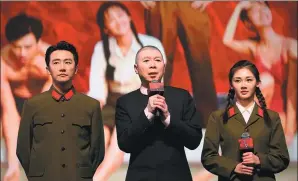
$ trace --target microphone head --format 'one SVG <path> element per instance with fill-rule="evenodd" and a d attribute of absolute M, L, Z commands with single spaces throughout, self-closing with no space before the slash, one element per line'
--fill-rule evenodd
<path fill-rule="evenodd" d="M 243 132 L 245 133 L 242 133 L 241 138 L 249 138 L 250 136 L 251 135 L 247 132 Z"/>
<path fill-rule="evenodd" d="M 253 144 L 253 140 L 250 136 L 250 135 L 246 130 L 243 134 L 242 132 L 241 138 L 237 141 L 239 142 L 239 146 L 240 150 L 243 150 L 244 152 L 251 151 L 252 151 L 252 150 L 254 146 Z"/>
<path fill-rule="evenodd" d="M 164 91 L 164 83 L 161 82 L 156 80 L 153 80 L 153 81 L 149 83 L 149 95 L 151 96 L 156 94 L 163 95 Z"/>

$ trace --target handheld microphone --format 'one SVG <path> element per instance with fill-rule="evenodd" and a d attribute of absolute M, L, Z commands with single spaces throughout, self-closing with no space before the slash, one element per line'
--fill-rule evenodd
<path fill-rule="evenodd" d="M 247 152 L 254 152 L 254 149 L 253 140 L 250 136 L 250 135 L 246 130 L 243 134 L 242 132 L 241 138 L 237 141 L 239 142 L 240 154 L 241 159 L 243 155 L 243 154 Z M 246 164 L 246 166 L 250 166 L 252 167 L 255 165 L 253 164 Z"/>
<path fill-rule="evenodd" d="M 164 92 L 164 84 L 161 82 L 157 80 L 153 80 L 153 81 L 149 83 L 149 97 L 154 95 L 158 94 L 162 96 L 163 96 Z M 161 111 L 160 109 L 156 109 L 156 116 L 161 116 Z"/>

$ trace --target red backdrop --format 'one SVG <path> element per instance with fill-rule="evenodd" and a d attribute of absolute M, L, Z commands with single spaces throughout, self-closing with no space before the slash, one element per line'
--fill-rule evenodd
<path fill-rule="evenodd" d="M 96 23 L 96 13 L 102 2 L 37 2 L 1 2 L 1 46 L 5 45 L 7 41 L 4 34 L 5 25 L 10 17 L 14 16 L 20 12 L 25 12 L 30 15 L 37 17 L 41 19 L 45 28 L 42 39 L 48 43 L 53 44 L 61 40 L 65 40 L 74 44 L 78 50 L 80 58 L 80 62 L 79 73 L 75 80 L 75 84 L 78 90 L 82 92 L 88 91 L 89 67 L 91 57 L 95 43 L 100 40 L 99 29 Z M 210 50 L 212 61 L 215 83 L 217 92 L 226 92 L 228 89 L 228 81 L 227 76 L 229 69 L 235 61 L 244 58 L 248 58 L 238 54 L 224 46 L 222 42 L 222 37 L 227 23 L 234 9 L 236 2 L 214 2 L 208 7 L 207 11 L 211 18 L 212 25 L 211 33 Z M 297 39 L 297 2 L 269 2 L 273 15 L 273 27 L 277 32 L 287 36 L 293 37 Z M 181 87 L 191 91 L 191 86 L 185 61 L 182 48 L 178 41 L 177 46 L 179 46 L 175 59 L 172 81 L 173 86 Z M 123 2 L 130 10 L 134 21 L 140 33 L 145 33 L 144 22 L 144 10 L 142 6 L 139 2 Z M 236 38 L 247 38 L 251 32 L 247 31 L 242 24 L 238 28 L 236 34 Z"/>

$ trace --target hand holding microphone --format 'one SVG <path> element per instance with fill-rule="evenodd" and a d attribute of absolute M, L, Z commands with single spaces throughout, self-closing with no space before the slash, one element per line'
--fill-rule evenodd
<path fill-rule="evenodd" d="M 164 92 L 164 84 L 158 81 L 153 81 L 149 83 L 149 99 L 147 107 L 149 112 L 150 112 L 156 115 L 157 116 L 161 116 L 163 113 L 163 115 L 166 119 L 169 114 L 168 107 L 166 103 L 165 98 L 162 96 Z"/>
<path fill-rule="evenodd" d="M 254 147 L 253 140 L 250 136 L 250 135 L 247 131 L 242 134 L 240 139 L 238 140 L 240 145 L 239 144 L 240 150 L 240 155 L 242 158 L 242 163 L 247 166 L 254 167 L 256 165 L 260 164 L 259 158 L 254 154 Z"/>
<path fill-rule="evenodd" d="M 157 116 L 161 116 L 162 114 L 166 117 L 167 117 L 169 113 L 168 110 L 167 103 L 166 105 L 165 99 L 164 97 L 157 94 L 158 95 L 154 95 L 150 97 L 149 96 L 149 100 L 147 105 L 148 111 L 152 113 Z"/>
<path fill-rule="evenodd" d="M 242 162 L 237 165 L 235 169 L 235 172 L 239 174 L 251 175 L 253 174 L 254 166 L 260 164 L 260 161 L 258 157 L 253 153 L 254 151 L 253 139 L 251 138 L 249 133 L 246 131 L 240 136 L 242 137 L 238 140 L 239 144 L 240 152 L 240 157 L 242 158 Z"/>

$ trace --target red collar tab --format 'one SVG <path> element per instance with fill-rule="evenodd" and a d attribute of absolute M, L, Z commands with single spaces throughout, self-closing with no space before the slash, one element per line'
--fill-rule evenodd
<path fill-rule="evenodd" d="M 63 100 L 67 100 L 67 101 L 71 99 L 75 92 L 74 93 L 74 88 L 72 87 L 67 93 L 63 95 L 61 94 L 53 87 L 53 88 L 51 93 L 53 98 L 57 101 Z"/>
<path fill-rule="evenodd" d="M 234 116 L 236 113 L 234 106 L 232 107 L 228 110 L 229 116 L 230 117 Z"/>

